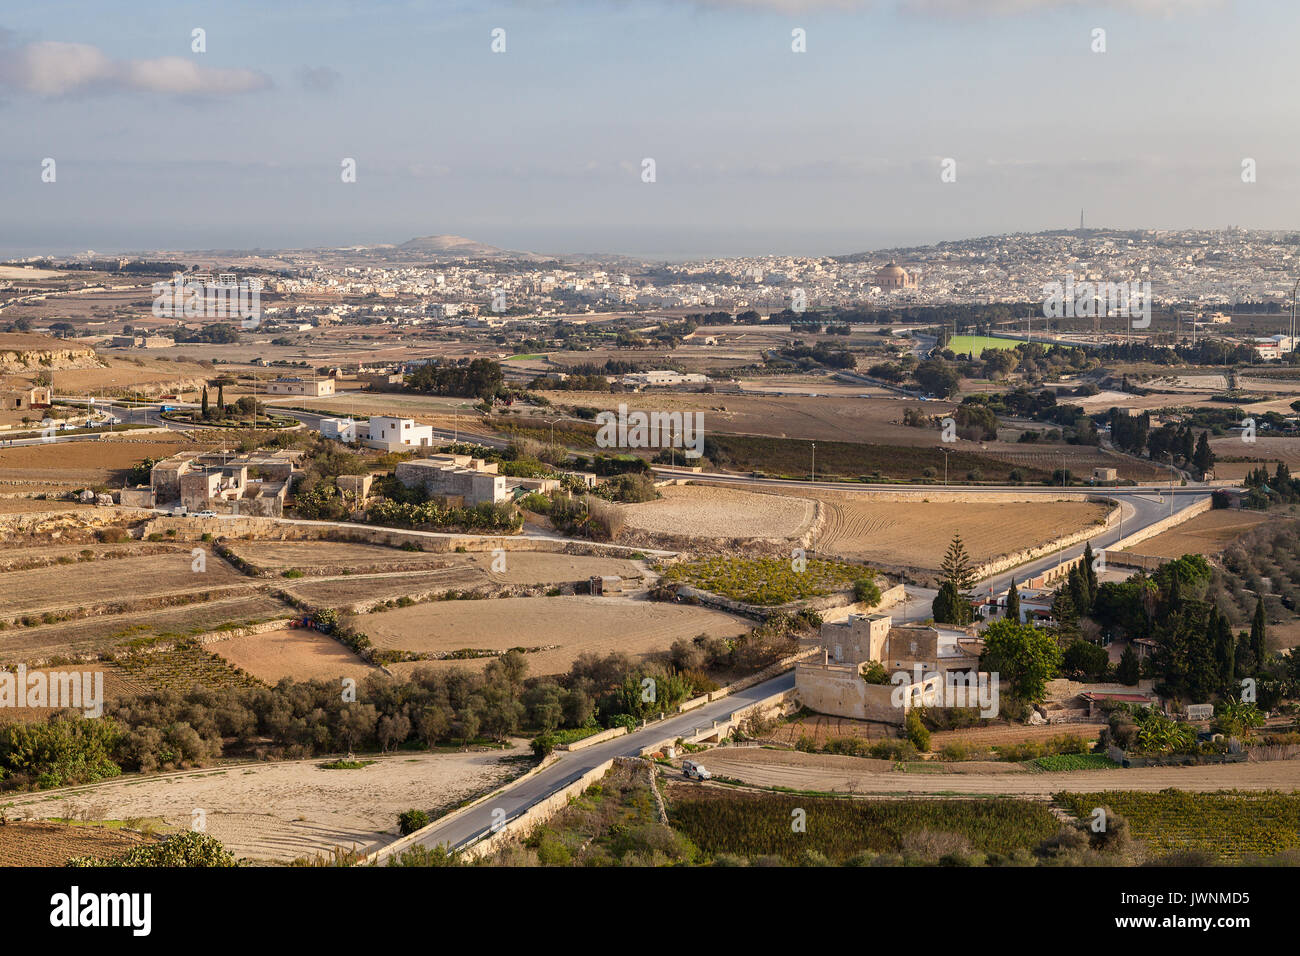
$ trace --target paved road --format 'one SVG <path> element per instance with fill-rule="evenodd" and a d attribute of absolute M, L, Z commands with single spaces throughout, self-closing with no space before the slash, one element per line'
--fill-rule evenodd
<path fill-rule="evenodd" d="M 616 756 L 636 755 L 646 746 L 657 741 L 676 738 L 697 728 L 709 726 L 714 719 L 724 719 L 733 712 L 794 687 L 794 673 L 789 671 L 770 680 L 683 714 L 650 724 L 642 730 L 574 752 L 561 752 L 558 760 L 549 767 L 506 788 L 503 792 L 468 811 L 432 828 L 419 844 L 430 847 L 446 844 L 454 849 L 461 848 L 489 833 L 494 822 L 504 819 L 508 823 L 535 804 L 562 789 L 602 763 Z M 504 811 L 504 817 L 493 815 L 496 810 Z"/>
<path fill-rule="evenodd" d="M 558 761 L 538 774 L 527 777 L 466 813 L 435 826 L 418 843 L 430 847 L 445 845 L 459 850 L 491 830 L 494 809 L 504 810 L 506 823 L 613 756 L 638 754 L 643 748 L 657 741 L 675 737 L 698 726 L 706 726 L 738 709 L 795 686 L 793 670 L 763 683 L 690 712 L 655 723 L 633 733 L 573 753 L 561 752 Z M 1166 487 L 1161 498 L 1158 489 L 1125 489 L 1121 493 L 1109 488 L 1106 492 L 1119 500 L 1124 517 L 1123 534 L 1129 534 L 1169 515 L 1169 495 Z M 1068 548 L 980 582 L 975 593 L 1007 588 L 1013 576 L 1021 581 L 1083 551 L 1083 545 Z M 928 602 L 933 592 L 910 588 L 906 615 L 912 619 L 928 616 Z M 1180 511 L 1210 494 L 1206 488 L 1176 489 L 1174 509 Z M 1118 526 L 1092 539 L 1094 550 L 1102 549 L 1120 538 L 1121 532 Z M 1013 486 L 1006 491 L 1028 490 Z M 903 606 L 894 611 L 902 618 Z"/>

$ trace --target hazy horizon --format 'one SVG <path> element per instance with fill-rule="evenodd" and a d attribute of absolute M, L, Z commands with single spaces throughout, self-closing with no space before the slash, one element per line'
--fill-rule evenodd
<path fill-rule="evenodd" d="M 1288 123 L 1290 38 L 1300 26 L 1300 8 L 1281 0 L 1111 0 L 1000 0 L 976 5 L 947 0 L 645 0 L 603 5 L 590 0 L 344 3 L 277 3 L 173 4 L 144 0 L 128 18 L 84 0 L 55 0 L 0 15 L 0 122 L 15 133 L 0 143 L 0 255 L 11 256 L 96 251 L 307 248 L 398 243 L 422 235 L 451 234 L 538 254 L 602 253 L 671 260 L 731 255 L 842 254 L 981 236 L 1076 227 L 1081 206 L 1088 222 L 1116 229 L 1287 229 L 1300 222 L 1300 131 Z M 356 159 L 356 182 L 341 182 L 343 159 Z M 806 30 L 806 53 L 791 52 L 795 28 Z M 45 158 L 56 160 L 56 182 L 41 182 Z M 505 53 L 492 53 L 493 29 L 505 29 Z M 206 52 L 192 52 L 193 29 L 205 29 Z M 656 160 L 656 182 L 641 181 L 646 157 Z M 956 182 L 941 182 L 942 163 L 956 161 Z M 1257 181 L 1241 181 L 1245 159 L 1255 160 Z M 1092 52 L 1097 28 L 1105 29 L 1106 52 Z"/>

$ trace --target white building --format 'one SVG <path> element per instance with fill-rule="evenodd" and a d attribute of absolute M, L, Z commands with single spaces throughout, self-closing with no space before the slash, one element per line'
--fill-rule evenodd
<path fill-rule="evenodd" d="M 365 425 L 358 426 L 357 422 L 350 418 L 343 419 L 335 418 L 321 418 L 318 424 L 318 430 L 323 437 L 332 439 L 347 443 L 357 442 L 360 431 L 364 431 Z"/>
<path fill-rule="evenodd" d="M 434 444 L 432 425 L 420 425 L 410 419 L 380 416 L 370 418 L 365 434 L 361 436 L 362 443 L 370 447 L 391 451 L 403 450 L 407 448 L 426 447 Z"/>

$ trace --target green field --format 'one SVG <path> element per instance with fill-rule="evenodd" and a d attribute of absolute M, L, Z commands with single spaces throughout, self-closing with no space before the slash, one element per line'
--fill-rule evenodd
<path fill-rule="evenodd" d="M 958 355 L 973 354 L 977 359 L 985 349 L 995 349 L 999 350 L 1010 349 L 1024 343 L 1025 340 L 1016 339 L 998 338 L 987 336 L 959 335 L 950 338 L 946 347 Z"/>
<path fill-rule="evenodd" d="M 1210 851 L 1226 862 L 1236 862 L 1252 854 L 1266 856 L 1300 847 L 1300 794 L 1277 792 L 1237 792 L 1197 793 L 1169 790 L 1156 793 L 1131 791 L 1091 793 L 1058 793 L 1054 799 L 1078 819 L 1086 822 L 1095 807 L 1105 806 L 1127 819 L 1134 838 L 1144 841 L 1156 854 L 1188 850 Z"/>

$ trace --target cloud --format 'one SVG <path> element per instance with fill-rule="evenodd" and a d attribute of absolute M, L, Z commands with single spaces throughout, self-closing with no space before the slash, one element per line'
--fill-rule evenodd
<path fill-rule="evenodd" d="M 35 95 L 50 97 L 77 94 L 101 94 L 119 92 L 138 92 L 206 96 L 215 96 L 253 92 L 271 87 L 271 79 L 264 74 L 253 70 L 211 68 L 198 65 L 194 60 L 180 57 L 114 60 L 95 46 L 73 42 L 40 41 L 0 50 L 0 84 Z"/>
<path fill-rule="evenodd" d="M 297 72 L 297 77 L 302 88 L 310 92 L 321 93 L 331 92 L 338 86 L 342 74 L 330 67 L 302 67 Z"/>

